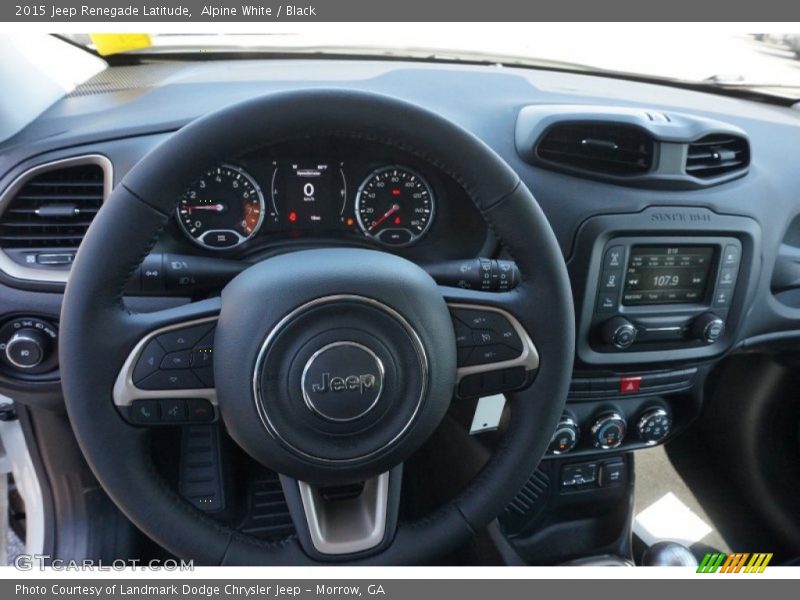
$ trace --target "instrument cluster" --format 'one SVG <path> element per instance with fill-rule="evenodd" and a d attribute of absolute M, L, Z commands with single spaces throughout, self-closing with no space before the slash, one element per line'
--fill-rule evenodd
<path fill-rule="evenodd" d="M 358 234 L 383 246 L 400 247 L 415 244 L 427 234 L 436 217 L 437 195 L 428 179 L 417 170 L 403 163 L 372 165 L 364 173 L 365 161 L 359 161 L 353 166 L 342 160 L 270 158 L 261 157 L 244 161 L 219 164 L 203 173 L 188 187 L 180 199 L 176 216 L 182 231 L 190 241 L 208 250 L 231 250 L 260 235 L 274 233 Z"/>

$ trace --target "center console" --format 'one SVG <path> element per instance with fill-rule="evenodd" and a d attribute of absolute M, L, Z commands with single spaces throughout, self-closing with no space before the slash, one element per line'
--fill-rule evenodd
<path fill-rule="evenodd" d="M 718 359 L 734 345 L 746 310 L 756 291 L 760 270 L 760 228 L 754 220 L 742 216 L 724 215 L 697 207 L 657 206 L 636 213 L 590 216 L 579 228 L 568 264 L 576 309 L 576 361 L 565 410 L 555 430 L 546 456 L 519 495 L 500 518 L 500 525 L 514 547 L 527 561 L 544 565 L 558 557 L 569 556 L 571 547 L 582 545 L 600 553 L 626 553 L 631 519 L 634 451 L 662 444 L 687 427 L 701 411 L 705 381 Z"/>

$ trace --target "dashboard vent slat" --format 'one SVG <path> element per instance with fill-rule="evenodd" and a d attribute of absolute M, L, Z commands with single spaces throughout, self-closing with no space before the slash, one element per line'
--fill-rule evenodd
<path fill-rule="evenodd" d="M 636 126 L 613 122 L 588 121 L 584 122 L 565 122 L 554 125 L 537 141 L 535 149 L 536 156 L 541 160 L 552 165 L 569 169 L 614 176 L 627 176 L 640 175 L 651 170 L 653 166 L 655 153 L 655 144 L 653 139 L 648 133 Z"/>
<path fill-rule="evenodd" d="M 103 202 L 106 188 L 104 168 L 98 164 L 89 163 L 47 170 L 26 181 L 11 199 L 0 219 L 0 248 L 37 248 L 42 247 L 77 248 Z"/>
<path fill-rule="evenodd" d="M 750 151 L 748 142 L 745 138 L 728 135 L 711 134 L 689 144 L 685 166 L 685 170 L 688 175 L 702 179 L 708 179 L 746 170 L 750 162 Z"/>

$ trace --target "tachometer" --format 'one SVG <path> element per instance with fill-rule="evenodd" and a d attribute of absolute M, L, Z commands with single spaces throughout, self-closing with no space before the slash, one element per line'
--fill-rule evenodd
<path fill-rule="evenodd" d="M 411 244 L 423 236 L 432 224 L 435 203 L 431 187 L 419 174 L 405 167 L 399 166 L 387 166 L 372 172 L 359 187 L 355 202 L 355 210 L 359 225 L 365 234 L 387 245 L 400 246 Z"/>
<path fill-rule="evenodd" d="M 181 198 L 177 210 L 178 220 L 185 234 L 194 242 L 202 247 L 219 250 L 233 248 L 243 243 L 257 233 L 263 221 L 265 210 L 265 200 L 260 188 L 254 179 L 242 169 L 231 165 L 221 165 L 209 170 L 190 186 Z"/>

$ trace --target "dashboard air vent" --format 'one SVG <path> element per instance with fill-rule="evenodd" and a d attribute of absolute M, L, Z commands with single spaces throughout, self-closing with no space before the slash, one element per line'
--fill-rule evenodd
<path fill-rule="evenodd" d="M 655 150 L 654 140 L 649 134 L 639 127 L 622 123 L 594 121 L 583 122 L 562 122 L 551 127 L 538 141 L 535 151 L 539 159 L 545 162 L 571 169 L 594 173 L 617 176 L 641 175 L 651 170 L 653 166 Z"/>
<path fill-rule="evenodd" d="M 106 173 L 99 161 L 88 160 L 78 165 L 75 160 L 65 161 L 65 166 L 42 170 L 23 182 L 12 196 L 0 218 L 0 248 L 77 248 L 92 221 L 102 204 L 107 190 Z"/>
<path fill-rule="evenodd" d="M 750 161 L 750 153 L 748 141 L 741 137 L 725 134 L 711 134 L 689 144 L 685 169 L 687 174 L 702 179 L 708 179 L 717 177 L 746 169 Z"/>

